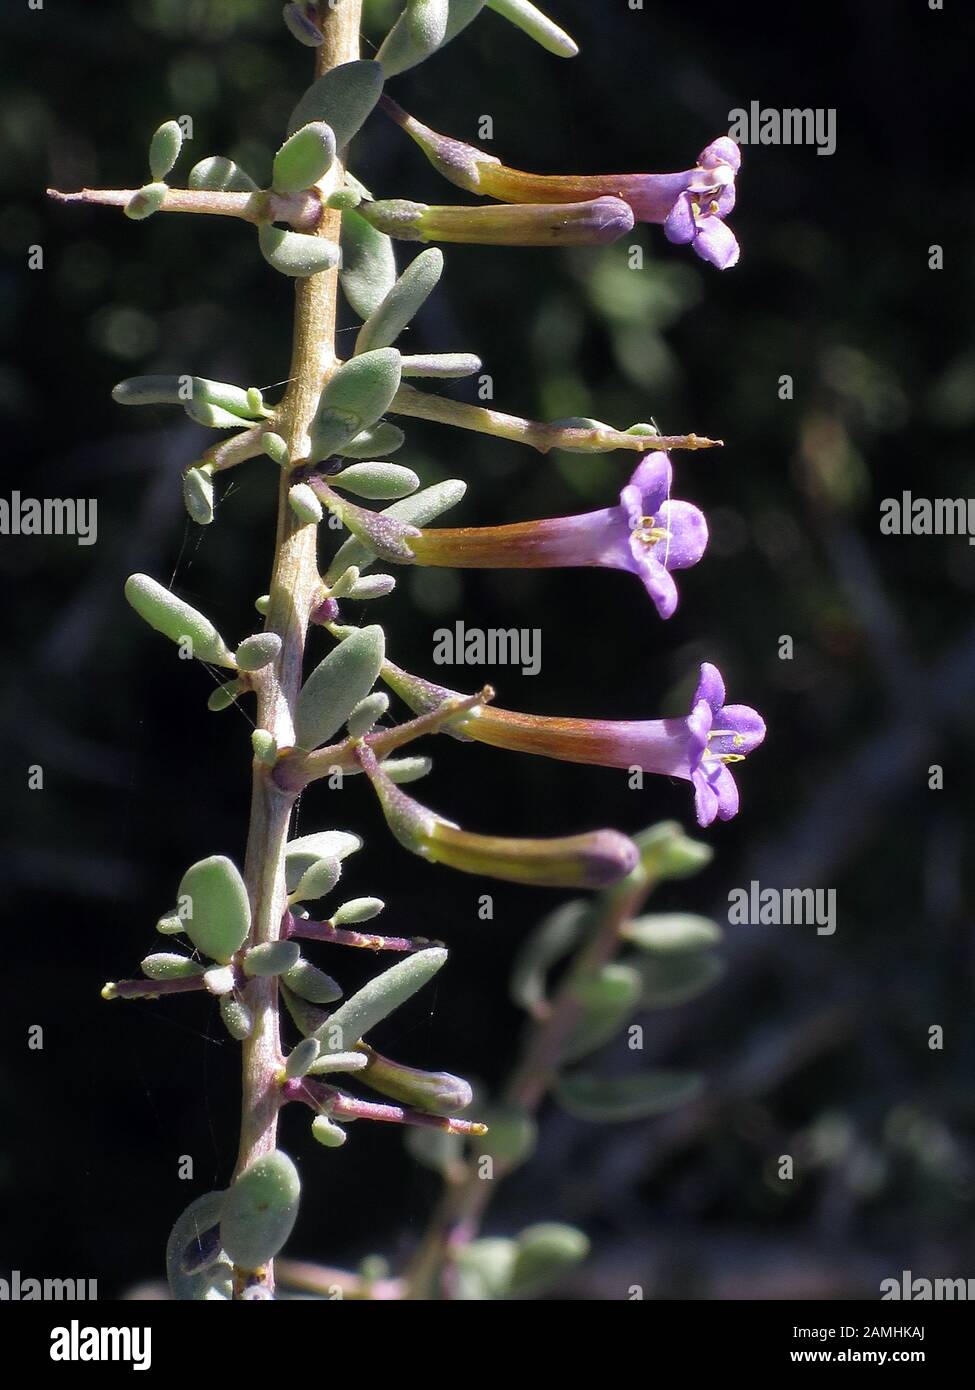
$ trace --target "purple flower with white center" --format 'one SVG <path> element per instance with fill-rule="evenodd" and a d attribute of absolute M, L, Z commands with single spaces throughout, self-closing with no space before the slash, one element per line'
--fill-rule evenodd
<path fill-rule="evenodd" d="M 698 255 L 721 270 L 735 266 L 741 252 L 736 237 L 724 220 L 734 208 L 736 199 L 735 176 L 741 164 L 740 149 L 730 137 L 722 137 L 709 144 L 699 157 L 698 167 L 686 189 L 679 194 L 664 222 L 664 233 L 673 244 L 691 244 Z"/>
<path fill-rule="evenodd" d="M 672 466 L 666 453 L 655 452 L 644 456 L 621 494 L 618 506 L 575 516 L 539 520 L 500 527 L 423 529 L 405 541 L 420 564 L 466 568 L 531 568 L 593 566 L 626 570 L 639 575 L 662 618 L 672 616 L 679 598 L 672 571 L 689 567 L 700 561 L 709 539 L 705 515 L 693 504 L 671 498 Z"/>
<path fill-rule="evenodd" d="M 689 777 L 695 790 L 695 808 L 699 825 L 706 827 L 716 819 L 728 820 L 735 816 L 739 808 L 739 792 L 729 764 L 741 761 L 765 740 L 765 724 L 758 712 L 745 705 L 725 705 L 726 692 L 723 678 L 715 666 L 705 662 L 702 666 L 691 712 L 686 721 L 687 731 L 686 772 L 682 768 L 675 775 Z"/>

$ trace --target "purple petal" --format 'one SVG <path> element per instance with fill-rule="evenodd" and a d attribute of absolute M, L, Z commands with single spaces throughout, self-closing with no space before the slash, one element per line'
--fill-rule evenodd
<path fill-rule="evenodd" d="M 662 502 L 656 512 L 657 522 L 670 532 L 669 538 L 659 542 L 655 548 L 657 557 L 668 570 L 689 568 L 699 562 L 707 547 L 709 536 L 707 522 L 702 512 L 690 503 L 678 500 Z"/>
<path fill-rule="evenodd" d="M 734 234 L 726 224 L 716 215 L 707 215 L 697 221 L 697 234 L 693 241 L 695 253 L 721 270 L 733 267 L 739 261 L 740 247 Z"/>
<path fill-rule="evenodd" d="M 694 709 L 695 713 L 700 701 L 706 701 L 713 713 L 720 710 L 724 704 L 725 698 L 725 685 L 720 672 L 717 667 L 709 663 L 703 663 L 700 669 L 699 681 L 694 698 Z"/>
<path fill-rule="evenodd" d="M 738 813 L 740 802 L 739 791 L 734 777 L 727 766 L 722 765 L 716 775 L 712 775 L 710 782 L 711 787 L 717 796 L 717 815 L 722 820 L 730 820 Z"/>
<path fill-rule="evenodd" d="M 637 554 L 634 546 L 634 557 L 636 561 L 636 569 L 661 618 L 666 619 L 673 615 L 678 603 L 678 593 L 676 584 L 666 568 L 647 551 Z"/>
<path fill-rule="evenodd" d="M 687 244 L 695 240 L 697 229 L 692 206 L 692 194 L 684 193 L 675 202 L 663 225 L 665 235 L 669 241 L 675 244 Z"/>
<path fill-rule="evenodd" d="M 695 806 L 697 821 L 700 827 L 705 828 L 711 825 L 718 814 L 719 808 L 719 797 L 708 781 L 704 773 L 699 771 L 693 774 L 692 779 L 695 796 Z"/>
<path fill-rule="evenodd" d="M 706 699 L 700 699 L 694 706 L 686 722 L 688 741 L 688 762 L 691 773 L 696 773 L 704 753 L 708 746 L 708 738 L 713 722 L 713 712 Z"/>
<path fill-rule="evenodd" d="M 709 144 L 698 157 L 698 165 L 704 168 L 713 168 L 720 164 L 729 165 L 736 171 L 741 167 L 741 151 L 736 142 L 730 136 L 722 136 Z"/>
<path fill-rule="evenodd" d="M 638 525 L 644 516 L 657 514 L 659 507 L 670 494 L 673 474 L 672 466 L 666 452 L 651 452 L 641 459 L 620 497 L 621 504 L 626 509 L 631 527 Z"/>
<path fill-rule="evenodd" d="M 716 755 L 735 754 L 747 756 L 764 741 L 766 734 L 765 722 L 756 710 L 744 705 L 728 705 L 720 708 L 715 717 L 720 729 L 728 731 L 728 736 L 715 736 L 712 741 L 712 750 Z"/>

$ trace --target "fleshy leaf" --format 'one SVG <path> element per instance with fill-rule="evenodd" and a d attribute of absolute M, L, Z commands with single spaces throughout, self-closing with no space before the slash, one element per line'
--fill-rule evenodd
<path fill-rule="evenodd" d="M 371 500 L 384 500 L 399 499 L 412 494 L 419 488 L 420 480 L 413 471 L 403 466 L 385 462 L 366 462 L 352 465 L 329 477 L 330 485 Z"/>
<path fill-rule="evenodd" d="M 275 156 L 273 164 L 272 186 L 277 192 L 288 193 L 300 192 L 318 183 L 331 166 L 336 154 L 335 136 L 330 126 L 322 121 L 313 121 L 299 129 L 285 141 Z"/>
<path fill-rule="evenodd" d="M 274 269 L 290 277 L 301 278 L 333 269 L 339 264 L 341 255 L 339 247 L 326 239 L 302 233 L 283 230 L 270 224 L 263 224 L 258 230 L 260 249 L 265 259 Z"/>
<path fill-rule="evenodd" d="M 340 282 L 346 298 L 355 312 L 365 319 L 377 308 L 396 281 L 396 267 L 394 247 L 391 238 L 374 228 L 357 212 L 347 211 L 342 214 L 342 264 L 340 272 Z"/>
<path fill-rule="evenodd" d="M 295 732 L 299 746 L 310 750 L 324 743 L 344 724 L 352 710 L 372 690 L 384 660 L 384 634 L 382 628 L 374 625 L 356 631 L 340 643 L 307 678 L 298 695 L 295 716 Z"/>
<path fill-rule="evenodd" d="M 376 105 L 383 87 L 383 71 L 379 63 L 369 60 L 355 60 L 330 69 L 307 88 L 292 112 L 287 129 L 289 136 L 310 122 L 325 121 L 334 133 L 339 151 L 349 143 Z"/>
<path fill-rule="evenodd" d="M 331 977 L 304 959 L 300 960 L 286 972 L 283 978 L 288 989 L 300 999 L 313 1004 L 324 1004 L 333 1003 L 342 997 L 342 989 Z"/>
<path fill-rule="evenodd" d="M 581 899 L 565 903 L 547 916 L 526 938 L 516 954 L 511 976 L 510 993 L 513 1002 L 530 1013 L 540 1013 L 546 1002 L 546 985 L 548 973 L 553 966 L 571 952 L 579 943 L 592 912 L 591 904 Z"/>
<path fill-rule="evenodd" d="M 241 642 L 236 651 L 235 658 L 239 669 L 250 672 L 262 669 L 277 659 L 282 645 L 280 636 L 273 632 L 263 632 L 255 634 Z"/>
<path fill-rule="evenodd" d="M 225 1195 L 220 1214 L 220 1232 L 222 1245 L 236 1265 L 246 1270 L 257 1270 L 274 1257 L 287 1241 L 296 1220 L 300 1195 L 300 1181 L 293 1162 L 283 1151 L 277 1150 L 256 1160 L 247 1167 Z"/>
<path fill-rule="evenodd" d="M 148 625 L 178 644 L 188 638 L 192 644 L 192 655 L 198 659 L 212 664 L 235 669 L 235 660 L 215 627 L 199 612 L 149 576 L 138 574 L 129 577 L 125 585 L 125 596 L 130 605 Z"/>
<path fill-rule="evenodd" d="M 448 952 L 442 948 L 428 948 L 409 956 L 372 979 L 338 1009 L 316 1033 L 324 1051 L 334 1052 L 347 1050 L 362 1039 L 364 1035 L 395 1010 L 433 978 L 446 962 Z"/>
<path fill-rule="evenodd" d="M 576 1118 L 593 1122 L 621 1122 L 645 1118 L 669 1111 L 692 1101 L 701 1093 L 703 1083 L 700 1076 L 693 1073 L 657 1071 L 617 1077 L 600 1077 L 586 1072 L 561 1077 L 555 1089 L 555 1097 L 563 1108 Z"/>
<path fill-rule="evenodd" d="M 638 970 L 621 963 L 611 963 L 604 966 L 597 974 L 576 982 L 574 992 L 581 1005 L 581 1016 L 563 1051 L 562 1061 L 576 1061 L 596 1050 L 612 1039 L 620 1029 L 631 1020 L 641 998 L 642 990 L 642 979 Z"/>
<path fill-rule="evenodd" d="M 619 932 L 623 938 L 641 949 L 656 955 L 672 955 L 703 950 L 720 942 L 722 937 L 721 929 L 714 921 L 698 915 L 674 913 L 668 914 L 649 915 L 626 922 Z"/>
<path fill-rule="evenodd" d="M 224 192 L 257 192 L 258 186 L 250 175 L 232 160 L 223 156 L 210 156 L 199 161 L 190 171 L 188 178 L 188 187 L 193 190 Z"/>
<path fill-rule="evenodd" d="M 724 961 L 710 952 L 688 952 L 679 954 L 637 957 L 633 962 L 643 980 L 642 1005 L 648 1008 L 672 1007 L 688 1001 L 709 989 L 724 973 Z"/>
<path fill-rule="evenodd" d="M 434 247 L 421 252 L 409 265 L 360 329 L 354 350 L 358 354 L 392 345 L 411 321 L 436 287 L 443 273 L 444 259 L 442 251 Z"/>
<path fill-rule="evenodd" d="M 383 348 L 362 354 L 343 364 L 327 382 L 321 394 L 318 409 L 309 429 L 312 450 L 309 456 L 313 461 L 324 458 L 350 442 L 358 433 L 376 423 L 392 402 L 401 381 L 400 353 L 392 348 Z"/>
<path fill-rule="evenodd" d="M 578 46 L 570 36 L 550 19 L 529 0 L 487 0 L 488 7 L 505 18 L 555 56 L 570 58 L 579 54 Z"/>
<path fill-rule="evenodd" d="M 265 942 L 251 948 L 244 954 L 243 965 L 245 974 L 251 977 L 273 977 L 285 973 L 296 964 L 300 956 L 300 947 L 297 942 L 279 941 Z"/>
<path fill-rule="evenodd" d="M 232 1263 L 221 1246 L 219 1234 L 220 1215 L 225 1196 L 223 1190 L 202 1194 L 191 1202 L 176 1221 L 167 1242 L 166 1253 L 167 1276 L 173 1299 L 180 1301 L 229 1301 L 232 1297 Z"/>
<path fill-rule="evenodd" d="M 396 21 L 380 48 L 377 57 L 387 77 L 395 76 L 422 62 L 445 42 L 450 13 L 450 0 L 407 0 L 406 8 Z"/>
<path fill-rule="evenodd" d="M 173 119 L 159 126 L 152 138 L 149 150 L 149 165 L 152 179 L 156 181 L 164 180 L 176 163 L 180 153 L 183 141 L 183 132 L 178 122 Z"/>
<path fill-rule="evenodd" d="M 425 526 L 462 500 L 467 490 L 467 483 L 457 479 L 448 479 L 424 489 L 383 509 L 382 515 L 407 525 Z M 378 558 L 375 552 L 356 537 L 351 537 L 339 549 L 333 559 L 325 578 L 329 584 L 353 564 L 363 571 Z"/>
<path fill-rule="evenodd" d="M 509 1283 L 509 1294 L 514 1297 L 535 1295 L 548 1289 L 588 1256 L 591 1244 L 585 1234 L 570 1226 L 559 1223 L 540 1223 L 522 1231 L 516 1241 L 515 1257 Z"/>
<path fill-rule="evenodd" d="M 179 899 L 188 899 L 192 909 L 192 916 L 184 916 L 185 933 L 202 954 L 223 964 L 227 963 L 247 938 L 251 919 L 250 907 L 245 884 L 235 864 L 226 856 L 213 856 L 193 865 L 184 875 L 179 888 Z"/>

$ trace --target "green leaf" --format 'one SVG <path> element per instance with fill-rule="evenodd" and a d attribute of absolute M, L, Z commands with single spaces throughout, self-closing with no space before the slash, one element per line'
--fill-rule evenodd
<path fill-rule="evenodd" d="M 357 212 L 347 211 L 342 214 L 341 244 L 342 248 L 342 265 L 340 271 L 340 281 L 344 295 L 355 312 L 365 319 L 377 308 L 396 281 L 396 264 L 392 238 L 374 228 Z"/>
<path fill-rule="evenodd" d="M 351 441 L 335 451 L 339 456 L 370 460 L 375 459 L 377 455 L 390 454 L 398 450 L 405 441 L 405 433 L 398 427 L 387 421 L 379 421 L 368 429 L 364 430 Z"/>
<path fill-rule="evenodd" d="M 383 509 L 381 515 L 405 524 L 421 527 L 428 524 L 463 499 L 468 485 L 459 479 L 448 479 L 424 489 Z M 350 537 L 338 550 L 325 577 L 327 584 L 336 579 L 353 564 L 362 570 L 373 564 L 378 557 L 375 552 L 356 537 Z"/>
<path fill-rule="evenodd" d="M 188 178 L 188 187 L 193 190 L 221 192 L 258 192 L 258 185 L 245 170 L 241 168 L 232 160 L 223 156 L 211 156 L 199 161 L 190 171 Z"/>
<path fill-rule="evenodd" d="M 421 252 L 406 269 L 363 325 L 356 340 L 355 353 L 359 354 L 389 346 L 396 341 L 436 287 L 443 273 L 444 259 L 442 251 L 434 247 Z"/>
<path fill-rule="evenodd" d="M 643 980 L 638 970 L 621 963 L 606 964 L 596 975 L 579 980 L 574 987 L 574 992 L 581 1005 L 582 1013 L 562 1053 L 562 1062 L 577 1061 L 610 1041 L 625 1024 L 631 1020 L 641 998 Z"/>
<path fill-rule="evenodd" d="M 490 1155 L 509 1171 L 527 1162 L 536 1148 L 538 1133 L 537 1123 L 532 1115 L 514 1105 L 498 1102 L 488 1107 L 483 1114 L 483 1121 L 488 1125 L 488 1133 L 477 1139 L 477 1156 Z"/>
<path fill-rule="evenodd" d="M 302 278 L 333 269 L 339 264 L 341 256 L 339 246 L 325 239 L 302 233 L 286 231 L 269 224 L 263 224 L 257 229 L 261 252 L 267 262 L 280 273 L 296 278 Z"/>
<path fill-rule="evenodd" d="M 220 1244 L 219 1231 L 220 1214 L 226 1194 L 222 1191 L 212 1191 L 194 1199 L 177 1219 L 168 1238 L 166 1249 L 167 1278 L 173 1298 L 179 1301 L 229 1301 L 232 1297 L 232 1263 Z"/>
<path fill-rule="evenodd" d="M 251 916 L 246 886 L 235 864 L 226 856 L 213 856 L 193 865 L 184 875 L 179 888 L 180 905 L 186 934 L 202 954 L 225 965 L 245 941 L 250 928 Z M 188 900 L 193 915 L 187 915 L 183 901 Z"/>
<path fill-rule="evenodd" d="M 273 632 L 262 632 L 253 635 L 241 642 L 236 651 L 235 657 L 239 670 L 252 672 L 263 669 L 276 660 L 280 653 L 282 644 L 280 636 Z"/>
<path fill-rule="evenodd" d="M 321 394 L 318 409 L 308 432 L 312 446 L 310 457 L 313 462 L 329 456 L 338 448 L 348 444 L 361 431 L 376 423 L 391 403 L 399 387 L 401 376 L 400 354 L 394 348 L 383 348 L 362 354 L 343 364 L 327 382 Z"/>
<path fill-rule="evenodd" d="M 389 698 L 382 692 L 375 692 L 359 703 L 352 711 L 347 722 L 347 730 L 351 738 L 361 738 L 370 732 L 387 711 L 389 706 Z"/>
<path fill-rule="evenodd" d="M 262 943 L 247 950 L 244 956 L 243 963 L 244 973 L 250 977 L 268 978 L 284 974 L 295 965 L 300 957 L 300 945 L 296 942 L 281 940 Z"/>
<path fill-rule="evenodd" d="M 420 485 L 419 477 L 411 470 L 402 466 L 386 462 L 365 462 L 353 465 L 328 478 L 331 485 L 371 500 L 399 499 L 414 493 Z"/>
<path fill-rule="evenodd" d="M 402 361 L 402 374 L 404 379 L 411 378 L 458 379 L 473 375 L 481 371 L 483 364 L 480 358 L 473 354 L 457 353 L 441 353 L 416 356 L 404 355 Z"/>
<path fill-rule="evenodd" d="M 164 182 L 155 182 L 146 185 L 133 194 L 124 208 L 124 214 L 132 220 L 144 220 L 160 210 L 163 205 L 168 188 Z"/>
<path fill-rule="evenodd" d="M 317 525 L 321 523 L 324 515 L 322 504 L 314 490 L 307 483 L 299 483 L 290 487 L 288 498 L 290 508 L 302 525 Z"/>
<path fill-rule="evenodd" d="M 565 903 L 548 915 L 524 940 L 515 957 L 510 984 L 510 995 L 513 1002 L 530 1013 L 537 1013 L 544 1006 L 547 996 L 546 986 L 548 973 L 555 964 L 571 952 L 580 942 L 592 910 L 588 902 L 580 899 Z"/>
<path fill-rule="evenodd" d="M 256 1160 L 247 1167 L 225 1195 L 220 1214 L 221 1243 L 236 1266 L 249 1271 L 258 1270 L 274 1257 L 287 1241 L 296 1220 L 300 1195 L 300 1181 L 293 1162 L 283 1151 L 277 1150 Z"/>
<path fill-rule="evenodd" d="M 508 1292 L 516 1256 L 515 1242 L 505 1238 L 479 1238 L 460 1248 L 455 1257 L 456 1288 L 454 1296 L 461 1301 L 495 1301 L 504 1299 Z"/>
<path fill-rule="evenodd" d="M 309 902 L 316 901 L 328 895 L 335 887 L 342 871 L 337 860 L 322 858 L 307 868 L 300 878 L 295 888 L 289 896 L 292 901 Z"/>
<path fill-rule="evenodd" d="M 322 121 L 313 121 L 299 129 L 285 141 L 275 156 L 273 164 L 272 187 L 280 193 L 295 193 L 309 188 L 318 183 L 331 166 L 336 154 L 335 136 L 330 126 Z"/>
<path fill-rule="evenodd" d="M 211 524 L 214 518 L 214 484 L 212 472 L 204 468 L 192 467 L 183 475 L 183 497 L 188 515 L 197 524 L 202 526 Z"/>
<path fill-rule="evenodd" d="M 331 977 L 302 958 L 284 974 L 283 979 L 287 988 L 301 999 L 313 1004 L 324 1004 L 333 1003 L 342 997 L 343 990 Z"/>
<path fill-rule="evenodd" d="M 343 904 L 331 914 L 331 920 L 335 926 L 341 926 L 357 924 L 373 919 L 384 911 L 385 903 L 381 899 L 373 897 L 362 897 L 349 900 Z"/>
<path fill-rule="evenodd" d="M 515 1257 L 507 1289 L 511 1296 L 518 1297 L 537 1294 L 550 1288 L 572 1269 L 586 1259 L 590 1250 L 590 1242 L 584 1234 L 571 1226 L 559 1223 L 541 1223 L 527 1228 L 520 1233 L 515 1244 Z"/>
<path fill-rule="evenodd" d="M 138 574 L 129 577 L 125 585 L 125 597 L 131 606 L 148 625 L 177 643 L 190 639 L 193 657 L 212 664 L 235 669 L 235 660 L 215 627 L 199 612 L 149 576 Z"/>
<path fill-rule="evenodd" d="M 253 1030 L 253 1016 L 248 1008 L 231 994 L 225 994 L 220 998 L 219 1009 L 222 1020 L 230 1036 L 237 1041 L 243 1041 L 249 1037 Z"/>
<path fill-rule="evenodd" d="M 320 47 L 323 42 L 323 34 L 306 10 L 305 4 L 300 3 L 289 3 L 284 6 L 282 18 L 291 35 L 306 47 Z"/>
<path fill-rule="evenodd" d="M 578 55 L 579 47 L 571 37 L 528 0 L 487 0 L 488 7 L 505 18 L 555 56 L 570 58 Z"/>
<path fill-rule="evenodd" d="M 377 103 L 383 87 L 383 71 L 379 63 L 368 60 L 357 60 L 334 67 L 320 77 L 306 89 L 292 112 L 287 129 L 288 136 L 312 121 L 325 121 L 334 132 L 337 148 L 342 150 L 358 131 Z"/>
<path fill-rule="evenodd" d="M 675 879 L 681 879 L 695 875 L 709 863 L 713 856 L 713 850 L 706 843 L 689 839 L 678 822 L 662 822 L 633 837 L 641 852 L 641 866 L 648 879 L 653 883 Z"/>
<path fill-rule="evenodd" d="M 442 1130 L 420 1127 L 407 1129 L 404 1136 L 406 1150 L 413 1159 L 425 1167 L 443 1175 L 454 1165 L 463 1159 L 464 1140 L 461 1136 Z"/>
<path fill-rule="evenodd" d="M 295 839 L 289 842 L 286 849 L 286 875 L 288 891 L 293 891 L 306 869 L 319 859 L 342 860 L 362 847 L 362 839 L 356 834 L 335 830 L 312 833 Z"/>
<path fill-rule="evenodd" d="M 680 954 L 699 951 L 719 943 L 722 938 L 721 928 L 715 922 L 702 916 L 691 914 L 672 913 L 643 916 L 625 923 L 619 932 L 622 937 L 645 951 L 658 955 Z"/>
<path fill-rule="evenodd" d="M 670 955 L 649 956 L 634 958 L 633 964 L 642 977 L 642 1005 L 647 1008 L 660 1008 L 671 1007 L 684 1003 L 706 991 L 724 974 L 724 962 L 711 953 L 675 953 Z"/>
<path fill-rule="evenodd" d="M 286 1075 L 290 1078 L 295 1079 L 305 1076 L 317 1058 L 320 1050 L 316 1039 L 306 1038 L 297 1045 L 287 1057 L 285 1067 Z"/>
<path fill-rule="evenodd" d="M 446 42 L 451 12 L 450 0 L 407 0 L 406 8 L 396 21 L 380 48 L 377 57 L 387 77 L 395 76 L 421 63 Z"/>
<path fill-rule="evenodd" d="M 298 695 L 295 714 L 296 741 L 301 748 L 312 749 L 326 742 L 344 724 L 352 710 L 372 690 L 384 660 L 384 634 L 381 627 L 373 625 L 355 632 L 341 642 L 308 677 Z"/>
<path fill-rule="evenodd" d="M 382 763 L 382 769 L 387 779 L 397 785 L 409 784 L 426 776 L 432 768 L 432 759 L 427 756 L 413 756 L 411 757 L 385 759 Z"/>
<path fill-rule="evenodd" d="M 446 962 L 448 952 L 442 948 L 428 948 L 409 956 L 372 979 L 340 1007 L 315 1034 L 326 1052 L 344 1051 L 358 1042 L 377 1024 L 394 1011 L 433 978 Z"/>
<path fill-rule="evenodd" d="M 183 141 L 183 132 L 178 122 L 173 119 L 159 126 L 152 138 L 149 149 L 149 164 L 152 180 L 157 181 L 164 180 L 176 163 L 180 153 Z"/>
<path fill-rule="evenodd" d="M 588 1073 L 577 1073 L 560 1078 L 555 1089 L 555 1098 L 568 1113 L 579 1119 L 595 1122 L 621 1122 L 651 1117 L 687 1104 L 699 1096 L 703 1086 L 702 1077 L 693 1073 L 657 1071 L 618 1077 L 601 1077 Z"/>
<path fill-rule="evenodd" d="M 312 1120 L 311 1130 L 313 1137 L 320 1143 L 329 1148 L 341 1147 L 347 1140 L 347 1132 L 339 1125 L 324 1115 L 318 1115 Z"/>
<path fill-rule="evenodd" d="M 201 963 L 179 953 L 153 953 L 142 960 L 140 968 L 147 977 L 154 980 L 162 980 L 197 977 L 204 975 L 205 968 Z"/>

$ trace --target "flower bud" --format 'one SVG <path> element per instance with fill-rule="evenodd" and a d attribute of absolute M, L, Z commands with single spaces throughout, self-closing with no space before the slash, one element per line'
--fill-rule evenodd
<path fill-rule="evenodd" d="M 427 1072 L 403 1065 L 381 1055 L 365 1044 L 359 1043 L 359 1049 L 368 1059 L 361 1077 L 373 1090 L 427 1113 L 446 1116 L 454 1114 L 467 1108 L 472 1103 L 473 1093 L 469 1082 L 445 1072 Z"/>
<path fill-rule="evenodd" d="M 400 200 L 376 201 L 362 206 L 363 215 L 379 230 L 399 239 L 488 245 L 543 246 L 605 245 L 615 241 L 633 229 L 635 219 L 630 205 L 617 197 L 605 196 L 593 200 L 573 203 L 464 206 L 433 206 Z"/>

